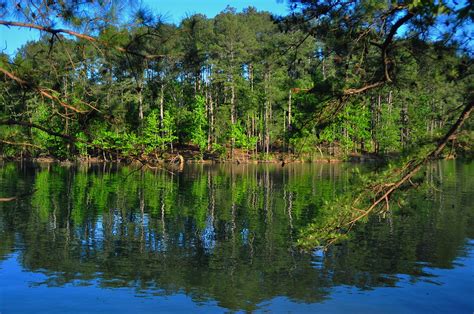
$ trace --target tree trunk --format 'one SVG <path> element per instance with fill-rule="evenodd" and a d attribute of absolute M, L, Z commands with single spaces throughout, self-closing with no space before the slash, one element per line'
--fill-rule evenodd
<path fill-rule="evenodd" d="M 144 116 L 143 109 L 143 95 L 142 91 L 143 87 L 143 83 L 140 79 L 137 83 L 138 104 L 138 116 L 140 124 L 141 125 L 142 125 Z"/>
<path fill-rule="evenodd" d="M 231 124 L 232 128 L 233 128 L 236 122 L 236 119 L 235 114 L 236 116 L 235 107 L 235 87 L 233 79 L 233 74 L 231 77 L 231 101 L 230 99 L 231 105 Z M 235 138 L 235 137 L 232 134 L 231 143 L 231 157 L 233 161 L 234 159 Z"/>
<path fill-rule="evenodd" d="M 292 111 L 292 92 L 291 88 L 289 92 L 288 105 L 288 121 L 287 128 L 290 132 L 291 131 L 291 127 Z"/>
<path fill-rule="evenodd" d="M 267 71 L 264 76 L 265 84 L 264 82 L 265 92 L 264 115 L 264 124 L 263 137 L 263 141 L 264 151 L 267 156 L 269 152 L 269 102 L 270 104 L 269 98 L 268 85 L 269 75 Z"/>
<path fill-rule="evenodd" d="M 162 82 L 160 86 L 160 102 L 159 100 L 160 108 L 160 128 L 163 129 L 164 111 L 164 83 Z M 162 134 L 161 134 L 162 136 L 164 135 Z"/>

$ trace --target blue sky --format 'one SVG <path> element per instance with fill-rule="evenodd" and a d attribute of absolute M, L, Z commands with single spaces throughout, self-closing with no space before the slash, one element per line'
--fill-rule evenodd
<path fill-rule="evenodd" d="M 211 17 L 215 16 L 229 5 L 240 11 L 244 8 L 251 6 L 255 7 L 261 11 L 268 11 L 280 15 L 285 15 L 288 11 L 287 3 L 283 0 L 254 0 L 252 1 L 246 0 L 158 0 L 144 0 L 140 2 L 145 6 L 149 8 L 153 13 L 164 16 L 166 22 L 177 23 L 184 17 L 197 13 L 201 13 Z M 28 41 L 35 40 L 39 37 L 39 31 L 22 28 L 0 26 L 0 50 L 8 54 L 12 54 L 20 47 Z"/>
<path fill-rule="evenodd" d="M 251 6 L 255 7 L 261 11 L 269 11 L 273 13 L 283 15 L 287 13 L 287 3 L 283 1 L 271 0 L 255 0 L 251 1 L 247 0 L 237 0 L 232 1 L 228 0 L 177 0 L 173 1 L 167 0 L 148 0 L 142 2 L 156 13 L 160 13 L 166 17 L 172 18 L 167 22 L 179 22 L 182 18 L 195 13 L 203 13 L 209 17 L 213 17 L 224 9 L 228 5 L 236 8 L 240 11 L 244 8 Z"/>

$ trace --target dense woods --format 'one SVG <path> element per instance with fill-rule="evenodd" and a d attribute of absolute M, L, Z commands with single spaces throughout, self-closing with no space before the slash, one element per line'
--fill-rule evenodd
<path fill-rule="evenodd" d="M 354 153 L 385 155 L 406 152 L 437 140 L 446 132 L 465 106 L 472 106 L 473 66 L 472 44 L 463 24 L 473 25 L 471 4 L 451 6 L 424 1 L 380 2 L 376 1 L 329 1 L 324 4 L 313 1 L 291 1 L 293 12 L 286 17 L 276 17 L 251 7 L 239 12 L 229 6 L 213 18 L 198 14 L 187 17 L 177 25 L 166 22 L 149 10 L 139 9 L 114 19 L 111 14 L 121 9 L 115 1 L 89 4 L 103 9 L 79 14 L 82 4 L 76 1 L 30 1 L 21 6 L 14 1 L 2 1 L 1 19 L 16 16 L 17 22 L 2 20 L 0 27 L 28 27 L 41 31 L 41 38 L 20 48 L 15 55 L 0 54 L 1 81 L 0 152 L 5 157 L 33 157 L 50 156 L 61 159 L 89 158 L 94 157 L 105 160 L 142 159 L 160 160 L 172 152 L 194 151 L 193 158 L 248 159 L 271 159 L 274 153 L 291 153 L 297 156 L 334 156 L 342 158 Z M 464 131 L 449 139 L 448 157 L 470 152 L 473 138 L 472 124 L 468 121 Z M 431 26 L 444 30 L 441 38 L 430 33 Z M 97 17 L 96 22 L 84 22 L 92 13 Z M 438 18 L 443 20 L 443 27 L 436 23 Z"/>

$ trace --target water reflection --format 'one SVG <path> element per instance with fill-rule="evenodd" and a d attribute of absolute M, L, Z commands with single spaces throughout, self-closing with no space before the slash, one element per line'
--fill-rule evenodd
<path fill-rule="evenodd" d="M 328 299 L 336 286 L 348 285 L 363 289 L 397 286 L 403 273 L 410 281 L 427 280 L 426 267 L 452 268 L 455 259 L 466 254 L 466 240 L 474 237 L 474 206 L 469 194 L 473 189 L 474 166 L 455 162 L 434 163 L 425 173 L 434 188 L 410 196 L 408 205 L 384 218 L 374 217 L 355 231 L 351 239 L 331 248 L 328 252 L 301 253 L 293 246 L 299 230 L 318 217 L 318 210 L 325 201 L 349 187 L 352 167 L 343 165 L 292 165 L 282 168 L 276 165 L 256 166 L 191 166 L 174 175 L 166 172 L 140 171 L 110 164 L 69 166 L 30 164 L 4 164 L 0 171 L 0 190 L 5 196 L 18 195 L 35 191 L 32 195 L 11 203 L 0 203 L 0 259 L 7 259 L 15 254 L 23 269 L 45 274 L 45 279 L 34 283 L 46 287 L 89 285 L 105 288 L 132 287 L 139 295 L 154 296 L 185 294 L 198 304 L 214 301 L 223 308 L 234 310 L 255 310 L 264 302 L 279 296 L 298 302 L 313 303 Z"/>

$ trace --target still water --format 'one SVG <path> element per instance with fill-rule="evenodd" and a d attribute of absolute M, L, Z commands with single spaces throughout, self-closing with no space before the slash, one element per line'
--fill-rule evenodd
<path fill-rule="evenodd" d="M 185 313 L 214 312 L 267 312 L 396 313 L 405 312 L 438 313 L 474 313 L 474 164 L 451 161 L 432 163 L 424 173 L 430 186 L 413 194 L 404 207 L 382 217 L 374 216 L 354 230 L 349 239 L 332 247 L 326 252 L 301 253 L 294 245 L 301 229 L 318 217 L 318 211 L 324 203 L 350 187 L 354 165 L 313 164 L 281 166 L 275 165 L 248 165 L 186 166 L 182 172 L 144 171 L 110 164 L 65 166 L 46 164 L 0 163 L 0 197 L 23 195 L 17 201 L 0 203 L 0 313 L 124 312 L 181 312 Z"/>

